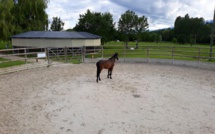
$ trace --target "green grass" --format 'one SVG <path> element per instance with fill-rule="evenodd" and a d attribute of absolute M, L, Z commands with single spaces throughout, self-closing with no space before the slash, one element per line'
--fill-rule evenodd
<path fill-rule="evenodd" d="M 151 58 L 170 59 L 185 60 L 189 60 L 198 61 L 198 57 L 200 56 L 201 57 L 200 61 L 208 61 L 209 58 L 210 46 L 205 44 L 199 44 L 195 45 L 185 44 L 182 45 L 169 42 L 158 42 L 160 43 L 152 42 L 139 42 L 138 49 L 132 50 L 129 48 L 135 48 L 136 46 L 136 42 L 129 42 L 128 45 L 128 49 L 124 49 L 124 42 L 116 42 L 112 41 L 105 44 L 103 53 L 105 58 L 110 57 L 113 53 L 118 52 L 119 54 L 119 58 L 124 58 L 124 53 L 126 53 L 125 59 L 126 58 Z M 101 54 L 97 54 L 93 56 L 96 57 L 101 57 Z M 215 57 L 215 53 L 212 55 L 214 59 Z M 215 49 L 214 47 L 213 52 L 214 52 L 215 52 Z M 215 60 L 213 59 L 212 62 L 215 62 Z"/>
<path fill-rule="evenodd" d="M 80 60 L 76 59 L 72 59 L 71 61 L 70 59 L 70 63 L 75 64 L 80 64 L 82 62 Z"/>
<path fill-rule="evenodd" d="M 51 59 L 50 60 L 58 62 L 66 62 L 74 64 L 80 64 L 81 63 L 80 59 L 77 59 L 77 57 L 67 56 L 65 61 L 65 56 L 57 56 L 59 57 L 54 56 L 49 58 Z"/>
<path fill-rule="evenodd" d="M 0 58 L 0 62 L 6 61 L 10 61 L 8 59 Z"/>
<path fill-rule="evenodd" d="M 9 59 L 1 58 L 0 59 L 0 68 L 4 68 L 9 67 L 16 66 L 24 64 L 26 64 L 25 61 L 10 61 Z"/>
<path fill-rule="evenodd" d="M 20 65 L 25 64 L 25 61 L 8 61 L 10 62 L 6 62 L 0 63 L 0 68 L 4 68 L 9 67 L 16 66 Z"/>
<path fill-rule="evenodd" d="M 12 48 L 12 46 L 11 42 L 1 41 L 0 39 L 0 49 L 7 49 L 6 46 L 7 43 L 8 45 L 8 49 L 11 48 Z"/>

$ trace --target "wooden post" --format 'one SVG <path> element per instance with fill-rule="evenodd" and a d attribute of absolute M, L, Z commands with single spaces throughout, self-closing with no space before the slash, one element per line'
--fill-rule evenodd
<path fill-rule="evenodd" d="M 82 49 L 82 63 L 86 62 L 85 61 L 85 46 L 83 46 Z"/>
<path fill-rule="evenodd" d="M 85 61 L 86 49 L 85 45 L 84 47 L 83 45 L 83 64 Z"/>
<path fill-rule="evenodd" d="M 172 47 L 172 64 L 174 64 L 174 47 Z"/>
<path fill-rule="evenodd" d="M 149 48 L 147 46 L 147 64 L 149 61 Z"/>
<path fill-rule="evenodd" d="M 64 47 L 64 56 L 65 60 L 64 58 L 66 64 L 67 62 L 67 47 Z"/>
<path fill-rule="evenodd" d="M 124 61 L 125 63 L 126 53 L 126 45 L 124 48 Z"/>
<path fill-rule="evenodd" d="M 27 62 L 27 52 L 25 47 L 24 51 L 25 55 L 25 65 Z"/>
<path fill-rule="evenodd" d="M 201 58 L 200 51 L 200 47 L 198 47 L 198 63 L 197 67 L 199 67 L 200 60 Z"/>

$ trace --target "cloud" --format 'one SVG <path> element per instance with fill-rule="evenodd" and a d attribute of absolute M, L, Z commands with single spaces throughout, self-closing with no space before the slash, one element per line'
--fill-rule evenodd
<path fill-rule="evenodd" d="M 131 10 L 140 16 L 144 15 L 144 16 L 148 18 L 149 24 L 149 29 L 153 30 L 154 29 L 158 29 L 162 28 L 173 27 L 176 17 L 180 16 L 184 16 L 188 13 L 190 17 L 202 17 L 206 20 L 211 20 L 213 17 L 214 6 L 211 2 L 211 0 L 198 0 L 194 1 L 188 0 L 158 0 L 154 1 L 150 0 L 101 0 L 78 0 L 80 1 L 72 0 L 60 0 L 62 1 L 55 0 L 51 0 L 48 6 L 47 12 L 49 16 L 49 20 L 52 21 L 52 17 L 60 17 L 65 24 L 64 29 L 73 28 L 78 21 L 80 14 L 86 13 L 87 9 L 98 12 L 110 12 L 113 16 L 114 21 L 117 22 L 122 14 L 127 10 Z"/>

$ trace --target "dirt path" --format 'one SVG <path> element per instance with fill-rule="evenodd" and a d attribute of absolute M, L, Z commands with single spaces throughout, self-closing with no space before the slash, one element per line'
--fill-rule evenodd
<path fill-rule="evenodd" d="M 172 66 L 143 64 L 129 64 L 117 63 L 113 71 L 113 79 L 111 80 L 106 78 L 107 70 L 103 70 L 101 76 L 102 81 L 98 83 L 95 82 L 96 69 L 95 64 L 86 63 L 77 65 L 69 64 L 54 65 L 47 68 L 44 67 L 5 75 L 0 75 L 0 134 L 72 134 L 70 133 L 79 134 L 123 134 L 127 133 L 144 134 L 142 133 L 163 134 L 172 133 L 176 134 L 186 133 L 209 134 L 215 133 L 215 96 L 215 71 Z"/>

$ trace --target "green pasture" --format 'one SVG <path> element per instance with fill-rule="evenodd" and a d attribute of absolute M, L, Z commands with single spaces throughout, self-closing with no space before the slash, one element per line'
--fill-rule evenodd
<path fill-rule="evenodd" d="M 91 58 L 93 54 L 93 58 L 100 58 L 103 56 L 104 58 L 108 58 L 114 54 L 116 52 L 120 53 L 119 54 L 119 58 L 151 58 L 166 59 L 185 60 L 198 61 L 211 62 L 215 62 L 215 47 L 213 47 L 213 51 L 212 60 L 209 60 L 210 45 L 208 44 L 199 44 L 195 45 L 185 44 L 182 45 L 169 42 L 158 42 L 160 43 L 152 42 L 140 42 L 138 43 L 138 47 L 136 50 L 136 42 L 129 42 L 128 44 L 128 48 L 125 48 L 125 43 L 123 42 L 118 42 L 113 41 L 106 43 L 103 47 L 103 51 L 100 51 L 96 53 L 90 54 L 92 53 L 86 53 L 86 58 Z M 69 56 L 66 57 L 67 59 L 65 60 L 65 56 L 60 56 L 58 57 L 50 57 L 50 60 L 61 62 L 66 62 L 70 63 L 77 64 L 81 63 L 81 59 L 77 59 L 77 57 L 73 57 Z M 8 67 L 13 66 L 25 64 L 25 61 L 10 61 L 6 59 L 0 58 L 0 68 Z M 4 49 L 6 42 L 1 41 L 0 44 L 0 49 Z M 31 55 L 28 55 L 28 58 L 32 56 Z M 132 51 L 131 48 L 135 48 Z"/>
<path fill-rule="evenodd" d="M 153 58 L 168 59 L 187 60 L 198 60 L 199 56 L 201 61 L 209 61 L 210 49 L 209 43 L 208 45 L 202 44 L 194 45 L 186 44 L 182 45 L 176 44 L 169 42 L 161 42 L 157 43 L 153 42 L 140 42 L 138 43 L 138 47 L 139 48 L 135 49 L 136 45 L 136 42 L 129 42 L 128 44 L 128 48 L 125 49 L 125 43 L 123 42 L 108 42 L 108 43 L 104 45 L 103 54 L 104 52 L 104 57 L 110 57 L 113 53 L 117 52 L 119 53 L 119 57 L 124 58 Z M 213 60 L 210 61 L 215 61 L 215 47 L 213 50 L 213 56 L 212 54 Z M 132 51 L 131 48 L 135 48 Z"/>
<path fill-rule="evenodd" d="M 169 42 L 158 42 L 160 43 L 152 42 L 140 42 L 138 43 L 138 47 L 139 48 L 135 49 L 136 45 L 136 42 L 130 42 L 128 43 L 128 47 L 129 48 L 125 49 L 125 43 L 123 42 L 117 42 L 114 41 L 106 43 L 103 47 L 103 53 L 104 58 L 106 58 L 110 57 L 113 53 L 118 52 L 119 54 L 119 58 L 155 58 L 166 59 L 187 60 L 198 61 L 200 56 L 200 61 L 206 61 L 215 62 L 215 48 L 213 48 L 213 51 L 212 60 L 209 60 L 210 47 L 209 44 L 199 44 L 195 45 L 185 44 L 182 45 Z M 101 57 L 102 53 L 96 53 L 98 54 L 94 54 L 93 53 L 94 57 Z M 135 48 L 132 51 L 131 48 Z M 90 55 L 87 56 L 90 57 Z"/>
<path fill-rule="evenodd" d="M 3 41 L 0 40 L 0 49 L 5 49 L 9 48 L 7 49 L 12 48 L 12 46 L 11 42 Z"/>
<path fill-rule="evenodd" d="M 3 68 L 15 66 L 25 64 L 25 61 L 10 61 L 7 59 L 0 58 L 0 68 Z"/>
<path fill-rule="evenodd" d="M 66 56 L 67 57 L 63 56 L 53 56 L 49 58 L 51 59 L 50 60 L 57 62 L 65 62 L 75 64 L 80 64 L 81 62 L 81 58 L 80 60 L 81 56 L 80 55 L 78 59 L 78 57 Z"/>

